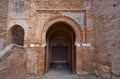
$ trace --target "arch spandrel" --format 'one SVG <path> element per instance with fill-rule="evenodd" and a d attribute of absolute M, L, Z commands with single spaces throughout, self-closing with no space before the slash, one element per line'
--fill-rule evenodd
<path fill-rule="evenodd" d="M 75 37 L 76 35 L 75 39 L 75 43 L 79 43 L 83 41 L 81 41 L 82 39 L 82 31 L 79 24 L 76 24 L 78 23 L 69 17 L 60 15 L 61 16 L 54 16 L 53 18 L 53 16 L 48 19 L 45 23 L 43 29 L 41 33 L 42 33 L 41 36 L 41 42 L 42 44 L 46 44 L 46 35 L 48 30 L 52 25 L 56 23 L 61 22 L 65 23 L 71 26 L 75 33 Z"/>

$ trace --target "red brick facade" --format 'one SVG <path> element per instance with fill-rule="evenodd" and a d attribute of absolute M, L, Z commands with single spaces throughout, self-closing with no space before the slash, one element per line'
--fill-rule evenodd
<path fill-rule="evenodd" d="M 120 32 L 120 9 L 119 11 L 120 5 L 120 1 L 118 0 L 85 0 L 31 0 L 11 0 L 4 2 L 4 0 L 0 0 L 0 51 L 11 43 L 22 45 L 26 48 L 27 52 L 27 58 L 26 63 L 27 61 L 26 69 L 27 69 L 26 73 L 28 74 L 35 75 L 42 75 L 46 73 L 49 69 L 49 54 L 47 53 L 51 52 L 48 49 L 50 44 L 49 44 L 52 39 L 52 37 L 55 38 L 55 34 L 52 35 L 50 39 L 51 40 L 47 39 L 47 36 L 51 36 L 48 34 L 50 28 L 56 24 L 63 23 L 64 27 L 59 29 L 63 31 L 69 35 L 68 38 L 71 37 L 72 41 L 73 42 L 69 42 L 70 48 L 69 46 L 69 51 L 72 52 L 72 56 L 70 64 L 71 62 L 75 66 L 71 66 L 75 74 L 84 74 L 86 73 L 95 74 L 106 79 L 119 79 L 120 77 L 119 61 L 120 57 L 119 55 L 120 49 L 120 38 L 119 40 Z M 67 38 L 67 34 L 66 37 L 63 32 L 64 40 L 68 39 Z M 18 26 L 25 30 L 23 31 L 19 28 L 18 30 L 16 26 Z M 63 35 L 57 32 L 61 39 Z M 50 33 L 55 32 L 53 27 L 53 29 Z M 55 31 L 59 31 L 58 28 L 55 28 Z M 17 30 L 11 28 L 15 27 Z M 64 28 L 68 26 L 68 29 Z"/>

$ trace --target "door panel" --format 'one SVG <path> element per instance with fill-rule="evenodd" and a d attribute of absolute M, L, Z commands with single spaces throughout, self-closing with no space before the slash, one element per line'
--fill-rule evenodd
<path fill-rule="evenodd" d="M 53 46 L 52 49 L 52 61 L 67 61 L 68 59 L 67 50 L 67 46 Z"/>

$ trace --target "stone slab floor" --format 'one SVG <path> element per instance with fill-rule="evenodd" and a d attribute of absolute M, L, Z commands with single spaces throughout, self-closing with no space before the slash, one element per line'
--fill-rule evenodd
<path fill-rule="evenodd" d="M 72 74 L 69 70 L 62 69 L 64 70 L 58 70 L 53 69 L 49 70 L 44 76 L 31 76 L 27 75 L 22 79 L 100 79 L 93 76 L 81 75 Z"/>
<path fill-rule="evenodd" d="M 99 79 L 101 78 L 97 78 L 93 76 L 85 76 L 81 75 L 83 76 L 73 75 L 59 75 L 55 76 L 27 76 L 22 79 Z"/>
<path fill-rule="evenodd" d="M 23 78 L 24 79 L 99 79 L 101 78 L 97 78 L 92 76 L 83 76 L 71 75 L 60 75 L 62 76 L 58 75 L 56 76 L 42 76 L 44 77 L 40 76 L 41 77 L 37 76 L 31 76 Z"/>

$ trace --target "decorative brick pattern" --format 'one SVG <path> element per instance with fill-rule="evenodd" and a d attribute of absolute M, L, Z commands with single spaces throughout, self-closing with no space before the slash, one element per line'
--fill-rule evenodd
<path fill-rule="evenodd" d="M 81 29 L 83 30 L 84 28 L 85 23 L 84 25 L 85 21 L 84 23 L 85 18 L 84 20 L 85 13 L 84 12 L 81 12 L 77 13 L 65 13 L 64 15 L 69 17 L 73 19 L 79 24 Z"/>

